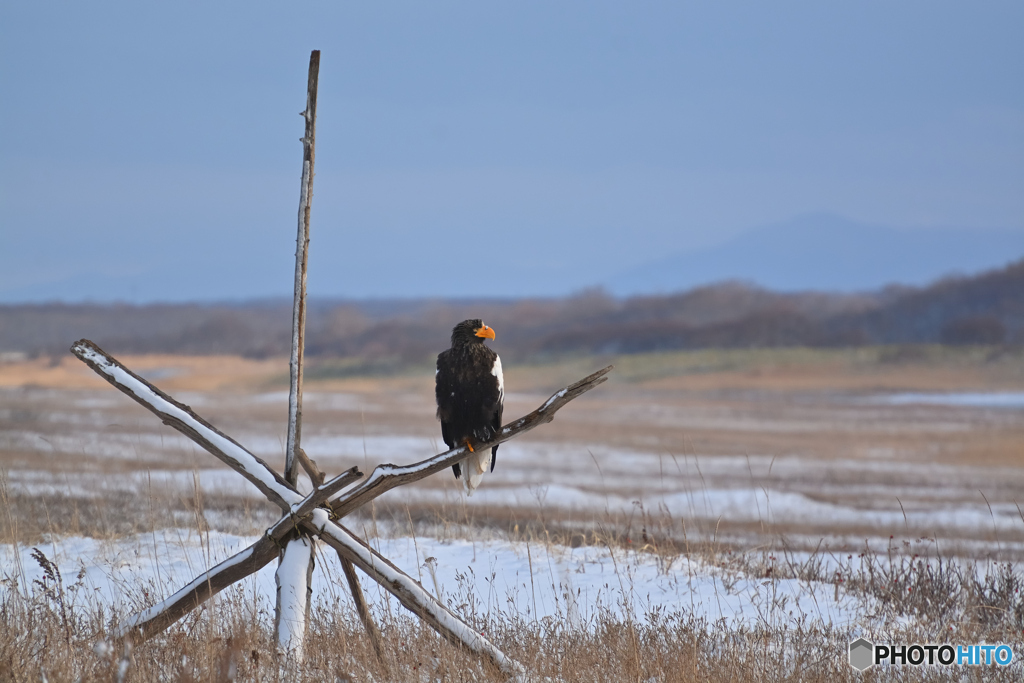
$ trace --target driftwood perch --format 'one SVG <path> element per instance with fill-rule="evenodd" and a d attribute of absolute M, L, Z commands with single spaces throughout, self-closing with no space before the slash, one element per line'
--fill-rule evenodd
<path fill-rule="evenodd" d="M 390 489 L 417 481 L 444 470 L 463 459 L 468 452 L 464 445 L 411 465 L 399 466 L 391 464 L 378 465 L 364 483 L 330 503 L 336 517 L 343 517 L 352 511 L 364 505 Z M 613 366 L 609 366 L 557 392 L 536 410 L 503 427 L 494 439 L 475 446 L 476 450 L 482 451 L 527 432 L 538 426 L 552 421 L 556 412 L 570 401 L 606 381 Z"/>
<path fill-rule="evenodd" d="M 118 389 L 252 482 L 265 496 L 282 510 L 284 516 L 250 547 L 199 576 L 168 599 L 130 618 L 122 627 L 122 635 L 136 643 L 148 639 L 227 586 L 259 570 L 277 556 L 279 539 L 298 528 L 322 540 L 397 598 L 401 604 L 428 623 L 450 642 L 466 647 L 511 676 L 522 671 L 521 666 L 471 628 L 413 579 L 336 521 L 392 488 L 417 481 L 444 469 L 464 458 L 466 451 L 462 446 L 408 466 L 379 465 L 365 482 L 342 494 L 328 506 L 324 503 L 362 475 L 354 468 L 318 487 L 305 497 L 267 464 L 191 410 L 134 373 L 89 340 L 80 340 L 71 347 L 71 352 Z M 511 439 L 553 419 L 556 412 L 568 402 L 606 381 L 611 365 L 555 393 L 535 411 L 503 427 L 497 438 L 477 448 L 486 448 Z"/>

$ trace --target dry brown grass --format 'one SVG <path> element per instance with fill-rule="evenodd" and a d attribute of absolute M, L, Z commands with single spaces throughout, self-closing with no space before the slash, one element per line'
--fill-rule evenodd
<path fill-rule="evenodd" d="M 276 661 L 266 613 L 254 620 L 239 606 L 223 601 L 217 611 L 210 610 L 124 657 L 123 650 L 97 652 L 97 645 L 107 634 L 102 613 L 75 617 L 66 632 L 57 606 L 38 600 L 26 604 L 0 606 L 5 625 L 31 631 L 37 638 L 28 638 L 13 630 L 0 637 L 0 662 L 7 667 L 0 680 L 22 681 L 118 680 L 118 667 L 125 666 L 127 680 L 164 681 L 288 680 L 309 681 L 498 681 L 504 678 L 481 665 L 475 658 L 441 640 L 436 634 L 407 618 L 384 626 L 381 633 L 391 647 L 383 667 L 377 660 L 361 626 L 350 615 L 319 607 L 313 610 L 305 662 L 296 670 Z M 684 615 L 668 615 L 643 625 L 605 621 L 593 632 L 567 633 L 560 627 L 510 623 L 487 635 L 529 669 L 530 680 L 587 681 L 733 681 L 737 680 L 842 681 L 856 678 L 843 660 L 844 638 L 827 630 L 797 628 L 786 634 L 753 629 L 748 632 L 728 631 L 687 619 Z"/>
<path fill-rule="evenodd" d="M 287 377 L 288 358 L 256 360 L 232 356 L 129 355 L 122 358 L 128 367 L 145 376 L 162 376 L 158 383 L 168 391 L 188 390 L 209 391 L 232 389 L 251 389 L 265 384 L 280 376 Z M 24 387 L 29 386 L 64 389 L 89 389 L 106 387 L 108 384 L 77 359 L 69 355 L 56 358 L 45 357 L 13 363 L 0 363 L 0 387 Z"/>
<path fill-rule="evenodd" d="M 407 614 L 376 613 L 388 651 L 381 662 L 349 604 L 318 598 L 311 611 L 305 659 L 301 665 L 276 657 L 272 630 L 272 606 L 239 590 L 229 590 L 158 637 L 129 651 L 109 637 L 128 610 L 146 607 L 148 600 L 117 611 L 96 601 L 82 584 L 82 577 L 64 577 L 41 551 L 32 552 L 44 574 L 24 594 L 9 575 L 0 590 L 0 681 L 231 681 L 497 681 L 505 679 Z M 464 618 L 525 667 L 528 681 L 811 681 L 898 680 L 994 680 L 994 668 L 903 668 L 894 672 L 876 668 L 861 675 L 846 665 L 846 651 L 852 632 L 798 617 L 780 621 L 776 612 L 787 609 L 785 602 L 759 605 L 762 618 L 747 626 L 714 622 L 684 610 L 668 612 L 655 606 L 642 615 L 626 610 L 624 618 L 601 610 L 580 629 L 564 619 L 534 620 L 514 605 L 494 613 L 476 610 L 473 595 L 453 595 Z M 834 586 L 835 593 L 854 594 L 873 605 L 871 631 L 857 633 L 887 642 L 1009 643 L 1019 653 L 1024 643 L 1024 596 L 1020 591 L 1024 577 L 1010 564 L 986 565 L 901 556 L 896 542 L 887 555 L 850 556 L 835 569 L 822 552 L 799 558 L 774 549 L 734 552 L 723 546 L 695 544 L 685 550 L 689 557 L 719 567 L 731 575 L 760 577 L 769 596 L 776 581 L 796 580 Z M 537 525 L 520 533 L 549 543 L 559 535 Z M 1001 675 L 1020 677 L 1020 661 Z M 615 543 L 615 538 L 594 536 L 591 542 Z M 645 552 L 667 552 L 652 542 Z"/>
<path fill-rule="evenodd" d="M 966 500 L 982 488 L 993 504 L 1013 504 L 1024 481 L 1024 426 L 1010 416 L 971 413 L 936 406 L 877 409 L 846 401 L 878 391 L 1022 390 L 1024 365 L 1016 351 L 927 348 L 907 349 L 712 351 L 617 358 L 614 380 L 544 429 L 543 440 L 563 444 L 598 443 L 665 454 L 665 468 L 699 453 L 707 469 L 688 483 L 696 500 L 710 488 L 737 485 L 798 491 L 812 500 L 854 506 L 876 502 L 843 488 L 899 486 Z M 850 525 L 839 539 L 828 521 L 779 524 L 773 519 L 674 518 L 657 510 L 582 512 L 511 506 L 451 507 L 382 499 L 374 509 L 376 518 L 403 533 L 477 535 L 574 547 L 585 543 L 656 555 L 666 562 L 685 556 L 737 577 L 761 577 L 769 590 L 777 580 L 815 581 L 875 605 L 876 634 L 895 642 L 1009 642 L 1021 653 L 1024 614 L 1018 565 L 983 561 L 968 541 L 980 539 L 1004 561 L 1017 557 L 1005 544 L 1024 542 L 1024 527 L 988 537 L 986 530 L 948 532 L 940 546 L 902 520 L 895 529 Z M 222 681 L 234 667 L 237 680 L 496 681 L 498 676 L 411 619 L 378 614 L 390 650 L 381 665 L 349 605 L 320 602 L 313 609 L 307 660 L 299 671 L 285 671 L 274 656 L 271 607 L 231 592 L 123 659 L 123 652 L 95 650 L 126 615 L 85 596 L 73 577 L 52 576 L 21 598 L 10 583 L 0 590 L 0 680 L 115 680 L 124 660 L 128 680 Z M 169 447 L 158 452 L 149 437 L 161 428 L 129 402 L 96 408 L 87 401 L 110 389 L 76 360 L 53 363 L 41 360 L 0 367 L 0 470 L 52 472 L 57 486 L 40 494 L 10 487 L 0 509 L 0 542 L 31 545 L 52 534 L 116 538 L 173 526 L 258 533 L 276 513 L 252 498 L 141 485 L 87 497 L 63 490 L 90 472 L 114 480 L 155 468 L 186 474 L 214 465 L 201 453 Z M 624 619 L 607 614 L 582 631 L 557 620 L 537 623 L 511 610 L 501 618 L 474 623 L 527 668 L 531 680 L 581 681 L 888 680 L 879 669 L 859 675 L 845 664 L 850 632 L 805 622 L 744 627 L 704 621 L 690 612 L 653 612 Z M 270 434 L 258 429 L 285 421 L 283 406 L 239 400 L 257 391 L 281 390 L 286 361 L 151 356 L 123 359 L 141 375 L 165 373 L 156 383 L 171 392 L 190 391 L 210 400 L 198 410 L 230 433 Z M 430 375 L 418 372 L 384 377 L 348 377 L 310 383 L 306 391 L 339 392 L 355 397 L 351 404 L 327 408 L 308 402 L 308 434 L 409 434 L 436 439 Z M 534 408 L 547 392 L 583 375 L 603 360 L 579 359 L 553 365 L 507 368 L 509 417 Z M 730 472 L 712 467 L 715 456 L 794 457 L 807 468 Z M 69 443 L 89 424 L 102 444 L 120 437 L 131 457 L 71 446 L 49 447 L 12 435 L 27 431 L 57 443 Z M 906 669 L 897 672 L 900 680 L 987 680 L 996 672 L 985 669 Z M 833 473 L 831 462 L 919 463 L 920 471 L 870 470 Z M 955 481 L 927 481 L 922 474 L 938 462 L 961 466 Z M 373 465 L 359 453 L 320 461 L 338 471 L 352 464 Z M 516 464 L 500 457 L 494 484 Z M 619 483 L 612 473 L 600 485 L 612 491 Z M 71 416 L 65 424 L 50 418 L 57 413 Z"/>
<path fill-rule="evenodd" d="M 557 389 L 601 364 L 611 362 L 617 367 L 613 380 L 654 390 L 686 391 L 759 390 L 783 391 L 825 389 L 928 391 L 999 390 L 1024 390 L 1024 349 L 1012 347 L 948 347 L 927 345 L 825 349 L 793 348 L 761 349 L 712 349 L 599 357 L 573 357 L 540 364 L 523 364 L 513 368 L 506 380 L 514 383 L 510 391 L 541 391 Z M 123 355 L 120 360 L 145 376 L 157 370 L 163 375 L 158 384 L 169 390 L 213 391 L 287 385 L 287 357 L 256 360 L 234 356 Z M 56 358 L 43 358 L 0 364 L 0 387 L 40 386 L 67 389 L 103 387 L 105 383 L 70 354 Z M 347 391 L 377 391 L 383 386 L 398 390 L 421 385 L 420 378 L 432 376 L 430 364 L 419 367 L 394 367 L 387 373 L 353 373 L 319 379 L 312 370 L 307 381 L 315 388 Z M 334 363 L 348 368 L 353 360 L 320 361 L 328 370 Z"/>

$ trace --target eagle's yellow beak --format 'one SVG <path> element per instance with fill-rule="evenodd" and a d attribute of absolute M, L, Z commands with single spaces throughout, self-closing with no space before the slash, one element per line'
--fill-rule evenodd
<path fill-rule="evenodd" d="M 495 334 L 494 330 L 486 325 L 483 325 L 482 327 L 476 330 L 475 334 L 477 337 L 488 338 L 494 340 L 495 338 Z"/>

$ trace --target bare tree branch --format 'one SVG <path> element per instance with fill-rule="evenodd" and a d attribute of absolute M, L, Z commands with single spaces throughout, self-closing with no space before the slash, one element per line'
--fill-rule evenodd
<path fill-rule="evenodd" d="M 338 556 L 356 606 L 357 613 L 370 639 L 379 663 L 386 668 L 387 664 L 381 635 L 369 611 L 359 580 L 358 576 L 352 563 L 346 556 L 339 552 Z"/>
<path fill-rule="evenodd" d="M 92 342 L 83 339 L 72 345 L 71 352 L 111 384 L 160 418 L 163 423 L 177 430 L 246 478 L 253 484 L 272 502 L 286 512 L 291 505 L 301 503 L 303 497 L 264 461 L 248 451 L 233 439 L 220 431 L 198 415 L 188 406 L 177 401 L 128 369 Z"/>
<path fill-rule="evenodd" d="M 314 511 L 312 519 L 302 521 L 304 528 L 319 535 L 322 541 L 333 547 L 339 554 L 345 557 L 398 599 L 400 603 L 435 629 L 438 633 L 457 646 L 463 646 L 484 657 L 504 673 L 512 675 L 522 672 L 522 667 L 462 620 L 427 591 L 417 582 L 345 527 L 329 519 L 323 509 Z"/>
<path fill-rule="evenodd" d="M 305 121 L 303 144 L 303 160 L 298 217 L 298 228 L 295 271 L 290 376 L 288 429 L 286 449 L 285 480 L 294 485 L 297 480 L 297 472 L 294 465 L 296 457 L 305 467 L 309 464 L 298 454 L 301 439 L 302 389 L 304 345 L 306 310 L 306 290 L 310 221 L 314 171 L 316 111 L 320 50 L 313 50 L 310 56 L 308 75 L 306 109 L 301 113 Z M 315 473 L 307 468 L 308 473 L 312 479 Z"/>
<path fill-rule="evenodd" d="M 358 577 L 352 564 L 348 559 L 339 553 L 338 556 L 344 573 L 359 617 L 370 639 L 376 655 L 381 666 L 388 669 L 380 633 L 369 611 Z M 300 457 L 308 459 L 308 465 L 303 464 L 315 481 L 322 481 L 325 476 L 313 460 L 308 458 L 303 449 L 298 448 L 296 452 Z"/>
<path fill-rule="evenodd" d="M 252 482 L 274 503 L 287 510 L 289 505 L 301 502 L 300 495 L 264 462 L 194 413 L 189 407 L 179 403 L 128 369 L 89 340 L 80 340 L 71 347 L 71 352 L 85 362 L 110 383 L 156 415 Z M 343 516 L 396 486 L 412 483 L 451 466 L 465 457 L 466 448 L 459 447 L 408 466 L 388 464 L 379 465 L 364 483 L 331 503 L 335 516 Z M 556 412 L 570 401 L 606 381 L 613 366 L 608 366 L 554 394 L 535 411 L 506 425 L 496 438 L 477 447 L 484 448 L 505 442 L 540 425 L 552 421 Z"/>
<path fill-rule="evenodd" d="M 296 456 L 302 466 L 310 477 L 315 486 L 322 484 L 325 478 L 325 473 L 320 470 L 316 462 L 305 453 L 304 449 L 298 447 L 295 451 Z"/>
<path fill-rule="evenodd" d="M 331 507 L 336 517 L 343 517 L 387 491 L 395 487 L 418 481 L 461 461 L 468 454 L 464 445 L 416 463 L 403 466 L 388 464 L 378 465 L 367 480 L 357 487 L 332 502 Z M 551 422 L 559 409 L 582 394 L 607 381 L 607 375 L 614 367 L 608 366 L 555 393 L 535 411 L 504 426 L 499 434 L 491 441 L 475 446 L 475 450 L 484 450 L 520 435 L 542 424 Z"/>
<path fill-rule="evenodd" d="M 266 533 L 257 542 L 198 576 L 191 582 L 164 600 L 134 615 L 122 623 L 115 634 L 117 638 L 128 638 L 136 644 L 143 642 L 156 635 L 228 586 L 255 573 L 278 557 L 281 546 Z"/>

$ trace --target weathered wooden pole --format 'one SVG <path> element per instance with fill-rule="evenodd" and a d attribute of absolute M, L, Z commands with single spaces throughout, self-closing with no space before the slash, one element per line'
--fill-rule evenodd
<path fill-rule="evenodd" d="M 306 109 L 301 114 L 305 120 L 305 130 L 303 139 L 303 158 L 298 218 L 298 230 L 295 266 L 293 308 L 288 427 L 286 447 L 285 478 L 293 486 L 297 480 L 298 470 L 296 463 L 301 461 L 300 447 L 301 435 L 303 364 L 306 309 L 306 292 L 311 204 L 312 200 L 315 153 L 315 132 L 317 89 L 320 53 L 317 49 L 311 52 L 309 65 Z"/>
<path fill-rule="evenodd" d="M 356 566 L 444 637 L 471 650 L 512 676 L 518 675 L 522 668 L 438 601 L 418 583 L 334 520 L 391 489 L 413 482 L 452 466 L 465 458 L 467 451 L 464 445 L 410 465 L 379 464 L 366 482 L 339 496 L 328 509 L 316 508 L 316 502 L 331 498 L 337 488 L 360 477 L 354 469 L 322 485 L 314 493 L 304 497 L 268 465 L 182 403 L 150 384 L 90 341 L 82 339 L 72 345 L 71 352 L 120 391 L 243 476 L 286 514 L 267 534 L 250 547 L 199 576 L 173 596 L 127 620 L 121 633 L 137 642 L 149 638 L 234 581 L 256 572 L 273 558 L 277 542 L 296 525 L 319 537 L 349 562 Z M 478 445 L 481 450 L 505 442 L 552 420 L 559 408 L 606 381 L 611 365 L 555 393 L 535 411 L 503 427 L 491 441 Z"/>
<path fill-rule="evenodd" d="M 304 118 L 303 154 L 295 263 L 288 427 L 285 460 L 285 480 L 294 487 L 298 477 L 298 463 L 302 463 L 309 468 L 301 448 L 302 390 L 309 232 L 314 173 L 316 106 L 320 51 L 314 49 L 310 56 L 307 87 L 307 100 L 305 109 L 301 114 Z M 312 590 L 313 553 L 314 539 L 306 535 L 298 535 L 287 542 L 276 573 L 277 594 L 275 618 L 275 628 L 279 652 L 302 660 L 302 649 Z M 309 472 L 312 479 L 317 483 L 314 473 Z"/>

